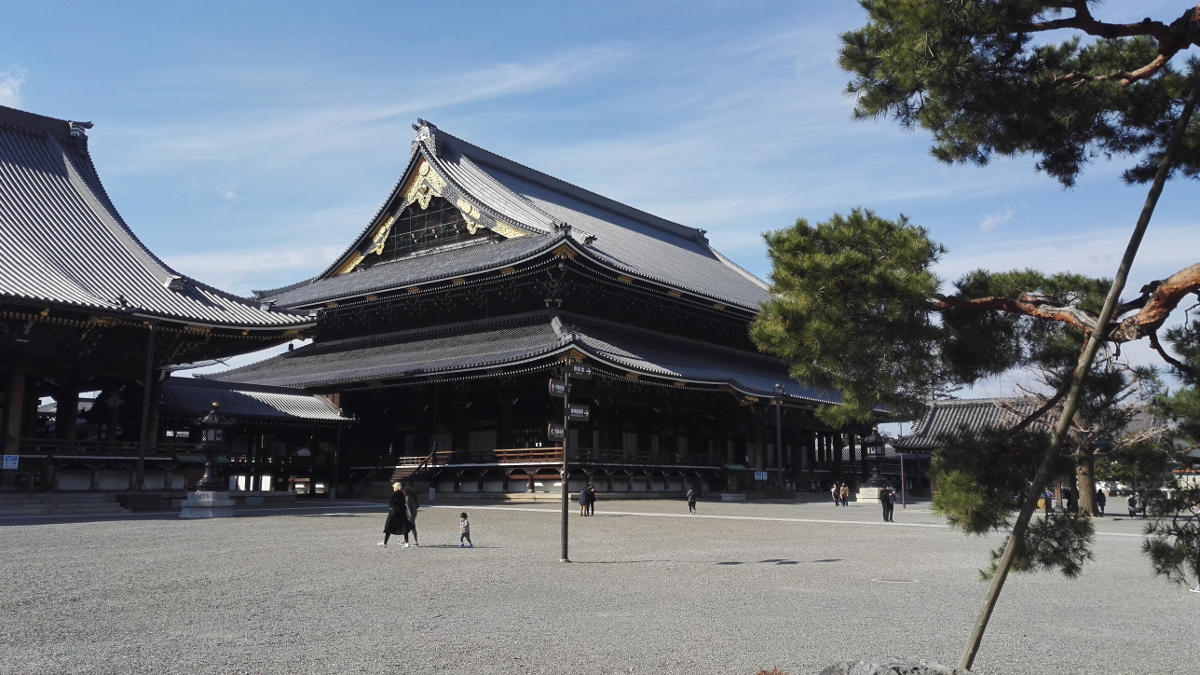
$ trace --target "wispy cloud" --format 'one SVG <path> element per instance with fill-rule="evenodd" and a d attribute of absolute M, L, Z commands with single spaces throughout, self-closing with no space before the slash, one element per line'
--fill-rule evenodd
<path fill-rule="evenodd" d="M 397 121 L 408 122 L 437 110 L 553 88 L 619 65 L 628 55 L 622 47 L 607 44 L 557 53 L 537 61 L 496 63 L 480 69 L 428 77 L 416 82 L 373 83 L 369 88 L 347 92 L 335 99 L 350 102 L 337 105 L 308 105 L 282 110 L 274 100 L 256 100 L 215 117 L 198 111 L 189 117 L 168 119 L 160 125 L 141 125 L 135 128 L 107 127 L 106 131 L 115 141 L 130 144 L 121 165 L 114 170 L 154 172 L 169 164 L 191 164 L 204 162 L 249 163 L 255 167 L 377 148 L 381 137 L 395 134 Z M 403 102 L 381 101 L 379 91 L 404 91 Z M 210 75 L 215 87 L 223 84 L 224 72 Z M 203 86 L 204 77 L 187 80 L 194 86 Z"/>
<path fill-rule="evenodd" d="M 1011 208 L 1000 213 L 987 215 L 979 222 L 979 230 L 982 232 L 990 232 L 1002 225 L 1011 221 L 1017 213 L 1017 210 Z"/>
<path fill-rule="evenodd" d="M 940 261 L 936 271 L 944 280 L 951 282 L 973 269 L 987 269 L 995 271 L 1030 268 L 1050 273 L 1069 272 L 1110 279 L 1115 272 L 1131 231 L 1126 227 L 1107 227 L 1043 237 L 1016 237 L 1004 240 L 990 240 L 972 247 L 953 251 Z M 1151 280 L 1161 279 L 1195 262 L 1195 251 L 1200 250 L 1200 232 L 1195 227 L 1151 227 L 1141 245 L 1130 276 L 1129 286 L 1134 289 Z"/>
<path fill-rule="evenodd" d="M 26 73 L 24 69 L 16 67 L 12 67 L 0 72 L 0 105 L 12 107 L 20 107 L 22 102 L 21 93 L 21 89 L 25 81 Z"/>

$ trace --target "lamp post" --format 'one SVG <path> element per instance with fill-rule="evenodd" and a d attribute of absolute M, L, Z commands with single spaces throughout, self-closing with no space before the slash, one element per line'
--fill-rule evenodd
<path fill-rule="evenodd" d="M 551 377 L 549 388 L 551 396 L 561 396 L 563 400 L 562 427 L 556 428 L 552 421 L 548 428 L 548 437 L 552 440 L 560 438 L 562 443 L 561 484 L 560 562 L 570 562 L 568 538 L 569 470 L 568 458 L 569 446 L 569 426 L 571 421 L 587 422 L 590 418 L 590 410 L 588 406 L 580 404 L 570 404 L 571 379 L 582 380 L 591 380 L 592 372 L 590 367 L 574 361 L 571 356 L 563 360 L 562 383 L 555 382 Z"/>
<path fill-rule="evenodd" d="M 218 454 L 225 446 L 225 428 L 232 424 L 232 420 L 219 412 L 219 404 L 213 401 L 211 411 L 198 421 L 201 428 L 201 437 L 200 450 L 205 454 L 205 473 L 197 485 L 195 491 L 189 493 L 181 505 L 180 517 L 189 519 L 200 518 L 227 517 L 233 516 L 235 503 L 223 482 L 218 462 Z"/>
<path fill-rule="evenodd" d="M 885 447 L 885 440 L 879 433 L 876 427 L 872 433 L 862 438 L 862 445 L 867 455 L 875 460 L 872 466 L 872 472 L 866 483 L 868 485 L 878 487 L 883 485 L 883 480 L 880 473 Z"/>
<path fill-rule="evenodd" d="M 218 463 L 218 452 L 224 447 L 224 429 L 232 424 L 229 418 L 219 412 L 219 403 L 214 401 L 211 405 L 211 410 L 198 421 L 201 427 L 201 448 L 205 456 L 205 472 L 197 486 L 198 491 L 218 492 L 224 490 L 223 478 Z"/>
<path fill-rule="evenodd" d="M 775 397 L 775 404 L 776 448 L 777 463 L 779 468 L 779 487 L 784 489 L 785 485 L 781 423 L 781 401 L 784 394 L 784 388 L 782 384 L 777 383 L 774 385 Z"/>

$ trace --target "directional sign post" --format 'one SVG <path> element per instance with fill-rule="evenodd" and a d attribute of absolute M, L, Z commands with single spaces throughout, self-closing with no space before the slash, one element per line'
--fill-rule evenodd
<path fill-rule="evenodd" d="M 548 425 L 547 436 L 552 441 L 561 440 L 562 452 L 561 481 L 562 494 L 561 505 L 561 549 L 560 562 L 570 562 L 568 554 L 568 524 L 569 478 L 568 455 L 569 435 L 568 430 L 570 421 L 585 422 L 590 419 L 590 411 L 587 405 L 569 403 L 570 379 L 590 380 L 592 376 L 591 367 L 568 360 L 564 362 L 561 382 L 551 378 L 548 384 L 550 396 L 563 398 L 563 421 L 561 427 L 552 422 Z"/>

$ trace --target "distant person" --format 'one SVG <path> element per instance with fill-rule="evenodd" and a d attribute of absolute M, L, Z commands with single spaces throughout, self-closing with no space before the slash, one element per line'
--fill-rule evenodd
<path fill-rule="evenodd" d="M 1138 503 L 1136 495 L 1131 493 L 1127 500 L 1128 513 L 1130 518 L 1136 518 L 1138 509 Z"/>
<path fill-rule="evenodd" d="M 1095 496 L 1095 506 L 1100 516 L 1105 516 L 1106 496 L 1102 489 L 1097 488 Z"/>
<path fill-rule="evenodd" d="M 393 493 L 389 499 L 389 508 L 384 528 L 384 538 L 376 545 L 386 548 L 391 535 L 405 535 L 407 528 L 407 513 L 401 483 L 397 482 L 393 484 Z"/>
<path fill-rule="evenodd" d="M 884 486 L 880 491 L 879 496 L 882 508 L 884 522 L 894 522 L 893 518 L 894 510 L 895 493 L 890 486 Z"/>
<path fill-rule="evenodd" d="M 473 548 L 473 544 L 471 540 L 470 531 L 470 525 L 467 513 L 460 513 L 459 529 L 460 535 L 460 548 L 466 547 L 469 548 Z"/>
<path fill-rule="evenodd" d="M 849 487 L 848 483 L 844 482 L 841 485 L 839 492 L 842 506 L 848 506 L 849 491 Z"/>
<path fill-rule="evenodd" d="M 591 496 L 586 485 L 580 492 L 578 498 L 580 511 L 579 515 L 583 517 L 588 515 L 588 510 L 590 503 L 590 498 Z"/>
<path fill-rule="evenodd" d="M 831 487 L 830 492 L 833 499 L 835 505 L 840 505 L 840 485 L 836 482 L 834 482 Z"/>
<path fill-rule="evenodd" d="M 687 503 L 689 510 L 690 515 L 695 515 L 696 511 L 696 496 L 694 488 L 689 488 L 686 495 Z"/>
<path fill-rule="evenodd" d="M 410 488 L 406 487 L 401 490 L 406 495 L 404 500 L 407 519 L 407 524 L 404 535 L 404 548 L 409 546 L 408 537 L 408 533 L 412 532 L 412 545 L 419 546 L 418 534 L 415 523 L 417 514 L 419 507 L 419 502 L 414 490 Z"/>
<path fill-rule="evenodd" d="M 587 483 L 586 490 L 588 493 L 588 497 L 587 516 L 594 516 L 594 510 L 597 499 L 596 491 L 594 487 L 591 483 Z"/>

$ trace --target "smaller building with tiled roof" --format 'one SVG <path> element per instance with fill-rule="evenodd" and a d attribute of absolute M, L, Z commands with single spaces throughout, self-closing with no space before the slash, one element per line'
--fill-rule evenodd
<path fill-rule="evenodd" d="M 988 430 L 1002 430 L 1011 428 L 1040 407 L 1041 403 L 1031 398 L 984 398 L 982 399 L 946 400 L 931 402 L 926 413 L 910 434 L 894 440 L 894 446 L 901 451 L 930 451 L 944 445 L 945 439 L 964 431 L 977 432 Z"/>

